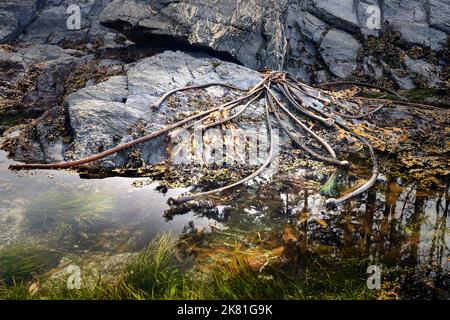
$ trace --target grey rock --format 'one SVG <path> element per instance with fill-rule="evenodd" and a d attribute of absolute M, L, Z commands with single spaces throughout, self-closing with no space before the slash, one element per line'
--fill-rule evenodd
<path fill-rule="evenodd" d="M 80 1 L 74 3 L 80 7 L 81 27 L 77 30 L 70 30 L 67 26 L 67 21 L 70 15 L 67 12 L 68 7 L 75 2 L 68 0 L 64 0 L 60 1 L 48 1 L 32 24 L 26 28 L 20 37 L 20 41 L 45 44 L 78 43 L 88 41 L 90 42 L 101 41 L 109 45 L 113 44 L 116 33 L 107 28 L 101 26 L 98 20 L 98 16 L 101 11 L 111 0 L 91 1 Z"/>
<path fill-rule="evenodd" d="M 362 45 L 348 33 L 336 29 L 332 29 L 324 36 L 320 46 L 320 53 L 331 72 L 335 75 L 341 78 L 350 77 L 357 67 L 357 59 L 358 53 Z"/>
<path fill-rule="evenodd" d="M 308 8 L 307 10 L 320 18 L 324 21 L 329 22 L 334 26 L 342 30 L 350 32 L 357 32 L 359 29 L 359 23 L 357 11 L 355 9 L 355 4 L 353 0 L 313 0 L 309 2 Z"/>
<path fill-rule="evenodd" d="M 381 61 L 381 64 L 384 70 L 390 77 L 392 79 L 397 83 L 398 87 L 402 89 L 409 90 L 416 88 L 416 86 L 412 78 L 408 76 L 401 76 L 397 74 L 397 70 L 393 69 L 394 68 L 389 67 L 389 65 L 383 61 Z"/>
<path fill-rule="evenodd" d="M 153 38 L 147 36 L 170 37 L 189 45 L 208 48 L 220 52 L 226 52 L 247 66 L 253 68 L 269 67 L 277 70 L 283 65 L 286 48 L 284 32 L 283 16 L 287 6 L 287 0 L 238 0 L 208 1 L 201 0 L 163 1 L 142 1 L 116 0 L 106 7 L 100 16 L 101 23 L 125 33 L 131 40 L 139 42 L 147 42 Z"/>
<path fill-rule="evenodd" d="M 391 71 L 391 76 L 394 81 L 396 81 L 397 84 L 400 89 L 409 90 L 414 89 L 417 87 L 414 83 L 413 79 L 411 77 L 407 76 L 402 76 L 404 77 L 399 76 L 393 71 L 392 73 Z"/>
<path fill-rule="evenodd" d="M 85 44 L 82 50 L 92 53 L 100 46 L 118 48 L 124 45 L 123 35 L 118 35 L 117 31 L 123 32 L 129 39 L 139 44 L 158 46 L 172 46 L 177 49 L 189 46 L 189 50 L 203 50 L 229 60 L 236 59 L 244 65 L 254 69 L 267 68 L 287 70 L 303 81 L 312 82 L 324 77 L 351 77 L 354 70 L 362 71 L 364 76 L 379 78 L 379 68 L 374 72 L 364 57 L 356 62 L 355 51 L 371 36 L 380 37 L 392 29 L 399 31 L 403 40 L 409 45 L 417 45 L 430 48 L 435 51 L 442 50 L 448 41 L 450 0 L 392 0 L 388 1 L 372 0 L 219 0 L 214 1 L 198 0 L 144 0 L 140 1 L 124 0 L 90 0 L 86 1 L 60 0 L 3 0 L 0 4 L 0 43 L 16 40 L 26 43 L 59 45 L 66 48 L 79 43 Z M 68 30 L 66 23 L 68 16 L 67 7 L 75 2 L 81 8 L 81 30 Z M 371 29 L 368 23 L 375 13 L 372 9 L 380 6 L 381 19 L 379 29 Z M 83 53 L 65 52 L 79 59 Z M 423 77 L 431 79 L 429 85 L 440 83 L 433 77 Z M 336 31 L 338 38 L 332 39 Z M 443 75 L 435 71 L 438 77 Z M 434 65 L 438 69 L 443 66 Z"/>
<path fill-rule="evenodd" d="M 44 2 L 44 0 L 23 0 L 19 1 L 5 0 L 0 2 L 0 43 L 10 42 L 15 40 L 26 27 L 36 18 L 38 10 L 40 9 Z"/>
<path fill-rule="evenodd" d="M 421 79 L 426 81 L 429 85 L 434 86 L 440 81 L 438 76 L 439 72 L 437 67 L 425 61 L 421 60 L 415 60 L 410 58 L 406 55 L 404 62 L 410 74 L 414 74 L 422 78 Z"/>
<path fill-rule="evenodd" d="M 59 93 L 63 90 L 62 86 L 63 84 L 62 80 L 69 71 L 71 63 L 75 61 L 75 58 L 62 49 L 56 46 L 46 45 L 30 46 L 16 47 L 15 50 L 10 52 L 0 49 L 0 64 L 6 67 L 0 74 L 0 85 L 3 98 L 11 96 L 22 82 L 26 81 L 30 74 L 35 73 L 38 65 L 41 71 L 31 91 L 27 93 L 23 92 L 26 96 L 22 102 L 25 104 L 28 102 L 37 104 L 40 106 L 46 106 L 46 101 L 54 101 Z"/>
<path fill-rule="evenodd" d="M 374 79 L 378 79 L 382 77 L 384 73 L 382 65 L 378 63 L 378 62 L 375 57 L 372 56 L 364 57 L 364 59 L 363 66 L 365 74 L 369 75 L 370 77 Z"/>
<path fill-rule="evenodd" d="M 322 70 L 316 73 L 315 78 L 316 82 L 319 83 L 319 84 L 328 82 L 328 78 L 326 72 Z"/>
<path fill-rule="evenodd" d="M 314 15 L 308 12 L 304 11 L 303 12 L 299 12 L 296 21 L 303 35 L 316 43 L 320 43 L 323 35 L 329 27 L 327 24 Z"/>
<path fill-rule="evenodd" d="M 114 0 L 100 15 L 101 23 L 124 33 L 130 39 L 138 43 L 146 43 L 167 40 L 228 54 L 250 68 L 268 67 L 272 69 L 285 69 L 304 81 L 316 81 L 317 71 L 322 70 L 336 77 L 349 77 L 356 68 L 365 73 L 368 69 L 362 60 L 356 61 L 357 52 L 369 36 L 381 37 L 393 29 L 399 31 L 404 42 L 430 48 L 435 51 L 443 49 L 448 39 L 448 0 L 394 0 L 390 1 L 368 0 L 272 0 L 255 1 L 225 0 L 212 2 L 203 0 L 179 1 L 150 0 L 136 2 L 128 0 Z M 376 73 L 364 74 L 370 77 L 375 74 L 379 77 L 379 67 Z M 380 20 L 376 20 L 378 12 Z"/>
<path fill-rule="evenodd" d="M 389 1 L 384 1 L 384 5 L 383 9 L 384 15 L 384 20 L 392 27 L 400 32 L 404 40 L 408 42 L 428 47 L 434 50 L 444 49 L 448 36 L 446 33 L 431 27 L 428 24 L 428 9 L 425 1 L 417 0 L 391 0 Z"/>
<path fill-rule="evenodd" d="M 362 1 L 357 1 L 357 5 L 358 19 L 361 32 L 366 36 L 372 35 L 373 36 L 380 36 L 381 26 L 381 9 L 379 5 L 379 0 L 364 0 Z"/>
<path fill-rule="evenodd" d="M 18 23 L 13 13 L 4 10 L 0 10 L 0 43 L 1 43 L 13 40 L 14 38 L 18 33 L 19 28 Z"/>
<path fill-rule="evenodd" d="M 37 44 L 38 45 L 25 46 L 17 48 L 17 52 L 22 55 L 23 59 L 27 64 L 43 62 L 49 62 L 61 59 L 69 58 L 70 56 L 67 51 L 55 45 Z"/>
<path fill-rule="evenodd" d="M 443 50 L 448 38 L 448 0 L 394 0 L 390 1 L 368 0 L 273 0 L 254 1 L 226 0 L 212 2 L 203 0 L 177 1 L 150 0 L 137 2 L 126 0 L 115 0 L 100 14 L 100 19 L 103 24 L 125 33 L 132 40 L 139 43 L 147 43 L 151 41 L 175 40 L 185 44 L 227 53 L 248 67 L 253 68 L 268 67 L 274 69 L 283 68 L 305 81 L 314 81 L 317 70 L 321 69 L 337 77 L 348 76 L 357 68 L 363 71 L 368 69 L 355 59 L 355 53 L 364 39 L 370 36 L 380 37 L 392 29 L 399 31 L 405 43 L 427 47 L 433 50 Z M 334 53 L 329 43 L 337 44 L 340 39 L 345 43 L 339 43 Z M 324 54 L 328 55 L 325 66 L 322 59 Z M 339 33 L 337 39 L 330 39 L 335 32 Z M 379 12 L 380 23 L 374 23 Z"/>
<path fill-rule="evenodd" d="M 95 77 L 97 72 L 105 75 L 121 73 L 123 63 L 115 60 L 99 60 L 93 55 L 87 55 L 76 50 L 64 49 L 56 45 L 37 44 L 33 45 L 19 45 L 10 50 L 0 48 L 0 130 L 2 131 L 8 128 L 7 124 L 12 120 L 19 118 L 27 119 L 39 117 L 45 112 L 60 104 L 68 90 L 79 84 L 74 82 L 82 78 L 91 76 Z"/>
<path fill-rule="evenodd" d="M 450 0 L 429 0 L 429 5 L 430 15 L 429 19 L 430 23 L 430 26 L 439 30 L 446 32 L 447 34 L 450 33 Z"/>
<path fill-rule="evenodd" d="M 157 111 L 149 107 L 166 92 L 172 89 L 189 85 L 206 83 L 212 81 L 228 83 L 245 89 L 257 83 L 261 78 L 259 73 L 232 63 L 222 61 L 205 55 L 193 56 L 180 52 L 167 51 L 162 54 L 144 59 L 129 68 L 126 76 L 113 77 L 102 83 L 84 88 L 68 96 L 65 101 L 65 106 L 69 113 L 70 126 L 74 133 L 73 143 L 69 146 L 64 155 L 65 159 L 77 159 L 94 154 L 117 145 L 134 139 L 130 132 L 134 127 L 138 126 L 147 133 L 153 132 L 168 124 L 171 118 L 180 113 L 194 112 L 196 107 L 188 104 L 179 104 L 176 109 L 170 108 L 166 102 Z M 167 144 L 166 137 L 164 136 L 156 140 L 146 143 L 138 148 L 144 162 L 151 163 L 163 160 L 167 155 L 166 150 Z M 103 165 L 110 166 L 112 161 L 116 166 L 126 163 L 128 151 L 106 159 Z M 214 100 L 221 97 L 227 93 L 228 89 L 212 87 L 205 90 Z"/>
<path fill-rule="evenodd" d="M 310 82 L 314 81 L 314 75 L 311 71 L 314 67 L 321 64 L 317 48 L 323 34 L 329 26 L 312 14 L 304 10 L 302 6 L 296 3 L 290 3 L 286 19 L 287 25 L 286 38 L 287 36 L 289 50 L 286 59 L 286 64 L 285 69 L 296 77 L 306 82 Z"/>

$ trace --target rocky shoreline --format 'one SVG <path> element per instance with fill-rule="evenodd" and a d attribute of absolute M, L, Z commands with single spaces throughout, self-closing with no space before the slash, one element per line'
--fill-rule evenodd
<path fill-rule="evenodd" d="M 55 162 L 88 156 L 156 130 L 178 116 L 185 115 L 202 108 L 201 99 L 206 99 L 205 104 L 215 103 L 233 92 L 211 87 L 199 96 L 179 97 L 177 109 L 165 104 L 158 112 L 151 110 L 150 105 L 168 90 L 183 86 L 218 81 L 247 88 L 256 83 L 261 76 L 255 69 L 268 68 L 282 68 L 308 83 L 345 79 L 362 80 L 399 89 L 417 88 L 448 90 L 448 38 L 449 24 L 443 12 L 450 9 L 440 1 L 391 1 L 387 4 L 376 1 L 344 1 L 338 6 L 332 1 L 291 1 L 279 0 L 253 1 L 224 0 L 213 4 L 200 0 L 192 1 L 63 1 L 30 0 L 26 1 L 7 1 L 0 6 L 0 16 L 5 17 L 0 35 L 0 116 L 0 129 L 6 139 L 1 148 L 8 150 L 15 160 L 29 162 Z M 432 131 L 443 146 L 443 155 L 447 152 L 448 129 L 447 110 L 426 111 L 433 114 L 428 118 L 416 118 L 416 112 L 405 106 L 383 112 L 371 119 L 377 125 L 388 129 L 397 126 L 400 118 L 414 138 L 405 140 L 407 151 L 411 145 L 424 143 L 420 130 Z M 167 156 L 168 139 L 162 137 L 137 149 L 138 159 L 124 152 L 103 162 L 102 167 L 120 167 L 134 162 L 136 166 L 163 161 Z M 81 30 L 68 30 L 67 20 L 70 16 L 66 9 L 74 3 L 79 6 L 81 17 Z M 367 11 L 379 7 L 381 15 L 378 29 L 367 28 Z M 393 150 L 397 141 L 387 141 L 378 151 Z M 246 129 L 258 125 L 243 122 Z M 183 49 L 176 51 L 165 51 L 170 48 Z"/>

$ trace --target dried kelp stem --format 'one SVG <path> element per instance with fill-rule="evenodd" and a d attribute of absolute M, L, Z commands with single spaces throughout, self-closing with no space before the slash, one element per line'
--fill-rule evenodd
<path fill-rule="evenodd" d="M 195 89 L 200 89 L 209 87 L 214 86 L 221 86 L 226 87 L 230 89 L 243 91 L 247 91 L 246 90 L 224 83 L 212 82 L 214 83 L 199 84 L 201 85 L 186 86 L 186 87 L 174 89 L 170 91 L 165 94 L 152 105 L 153 108 L 159 108 L 162 103 L 169 97 L 174 94 L 178 92 Z"/>
<path fill-rule="evenodd" d="M 273 160 L 274 152 L 274 142 L 273 131 L 270 119 L 269 112 L 269 106 L 266 98 L 265 107 L 266 121 L 268 129 L 270 144 L 269 152 L 267 158 L 263 164 L 255 171 L 252 174 L 237 182 L 217 189 L 201 193 L 194 194 L 182 197 L 174 198 L 169 198 L 169 204 L 180 204 L 188 202 L 196 199 L 200 197 L 206 196 L 221 192 L 241 185 L 253 179 L 263 173 Z"/>
<path fill-rule="evenodd" d="M 271 119 L 272 114 L 277 123 L 293 142 L 310 157 L 341 169 L 350 170 L 352 166 L 349 161 L 339 159 L 330 144 L 316 132 L 305 124 L 300 117 L 310 120 L 326 129 L 336 129 L 341 128 L 360 141 L 368 150 L 372 164 L 372 176 L 362 186 L 338 199 L 328 199 L 327 204 L 333 206 L 337 205 L 361 194 L 373 186 L 379 174 L 379 165 L 373 148 L 367 140 L 352 130 L 346 119 L 359 119 L 372 115 L 394 101 L 386 99 L 353 97 L 344 99 L 340 94 L 312 87 L 298 81 L 285 72 L 272 71 L 266 73 L 261 81 L 253 87 L 245 90 L 229 84 L 216 82 L 189 86 L 169 91 L 153 104 L 152 108 L 158 108 L 172 95 L 181 91 L 206 88 L 212 86 L 222 86 L 231 90 L 248 91 L 243 96 L 221 105 L 198 113 L 145 136 L 124 144 L 115 147 L 93 156 L 74 161 L 50 164 L 24 164 L 12 165 L 10 169 L 57 169 L 68 168 L 88 164 L 167 133 L 170 138 L 175 138 L 182 130 L 197 129 L 205 130 L 226 124 L 238 118 L 251 106 L 258 107 L 258 99 L 265 98 L 265 119 L 270 140 L 270 146 L 267 158 L 261 166 L 250 175 L 239 181 L 217 189 L 170 199 L 170 203 L 179 204 L 234 188 L 248 182 L 263 173 L 269 166 L 273 160 L 275 147 Z M 352 103 L 360 108 L 363 101 L 379 102 L 383 104 L 366 113 L 357 115 L 347 103 Z M 404 99 L 394 91 L 373 85 L 353 82 L 328 83 L 321 87 L 349 84 L 373 88 L 393 94 L 399 98 Z M 419 107 L 434 108 L 430 106 L 395 100 L 397 104 Z M 321 153 L 313 147 L 308 145 L 309 137 L 324 149 Z M 288 126 L 286 121 L 281 118 L 280 114 L 284 114 L 293 122 L 294 126 Z M 223 111 L 235 112 L 228 116 L 223 115 Z M 300 127 L 301 131 L 294 130 L 296 126 Z M 224 118 L 218 120 L 216 114 Z M 242 109 L 235 109 L 240 105 Z"/>
<path fill-rule="evenodd" d="M 204 125 L 199 128 L 203 130 L 204 131 L 205 131 L 210 128 L 229 122 L 238 117 L 245 111 L 246 111 L 251 104 L 256 100 L 259 99 L 262 93 L 260 90 L 259 93 L 248 102 L 244 105 L 244 107 L 237 112 L 231 116 L 227 117 L 222 120 L 207 124 Z"/>
<path fill-rule="evenodd" d="M 317 160 L 333 165 L 340 167 L 349 167 L 349 161 L 342 161 L 338 160 L 335 152 L 328 143 L 321 138 L 315 133 L 305 125 L 288 110 L 275 96 L 272 91 L 268 87 L 268 91 L 270 95 L 268 99 L 271 103 L 273 97 L 276 102 L 279 108 L 287 114 L 290 118 L 315 139 L 326 148 L 331 157 L 331 158 L 317 154 L 302 143 L 294 136 L 292 134 L 283 123 L 275 107 L 273 108 L 273 112 L 278 122 L 285 133 L 302 149 L 308 153 Z"/>

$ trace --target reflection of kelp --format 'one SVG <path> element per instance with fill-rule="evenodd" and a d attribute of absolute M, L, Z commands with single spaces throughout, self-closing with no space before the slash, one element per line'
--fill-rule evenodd
<path fill-rule="evenodd" d="M 349 202 L 337 212 L 327 210 L 321 197 L 317 195 L 317 187 L 301 189 L 301 185 L 292 183 L 276 188 L 265 187 L 253 195 L 250 188 L 232 202 L 224 201 L 201 203 L 182 206 L 180 211 L 169 210 L 168 215 L 191 213 L 219 221 L 225 228 L 209 233 L 192 225 L 188 226 L 182 238 L 188 244 L 186 249 L 209 259 L 229 259 L 238 255 L 250 256 L 250 265 L 260 268 L 267 256 L 271 263 L 286 261 L 282 266 L 296 269 L 302 275 L 309 273 L 312 277 L 317 267 L 324 274 L 342 266 L 341 262 L 355 259 L 361 262 L 360 269 L 372 264 L 382 266 L 383 274 L 382 290 L 376 294 L 381 299 L 404 297 L 443 297 L 441 293 L 450 288 L 448 274 L 450 253 L 448 244 L 449 220 L 449 183 L 443 190 L 432 192 L 421 192 L 416 185 L 403 184 L 400 179 L 388 178 L 370 190 L 366 199 Z M 254 244 L 251 234 L 259 234 L 265 240 Z M 283 251 L 272 259 L 272 249 L 283 246 Z M 340 274 L 345 278 L 346 272 L 339 270 Z M 285 223 L 289 223 L 289 227 L 280 228 Z M 226 207 L 217 208 L 218 203 Z"/>
<path fill-rule="evenodd" d="M 241 228 L 247 230 L 252 230 L 262 225 L 274 227 L 281 224 L 289 219 L 291 215 L 290 204 L 294 203 L 299 196 L 288 191 L 286 186 L 279 182 L 268 185 L 263 185 L 256 188 L 248 187 L 244 189 L 240 190 L 240 198 L 234 198 L 226 192 L 218 199 L 211 199 L 208 201 L 200 201 L 193 203 L 188 203 L 174 207 L 172 207 L 165 212 L 166 219 L 171 220 L 174 216 L 191 213 L 198 217 L 205 217 L 209 219 L 213 219 L 220 223 L 226 223 L 227 226 Z M 299 187 L 295 186 L 294 193 Z"/>
<path fill-rule="evenodd" d="M 364 257 L 371 257 L 373 264 L 380 264 L 385 268 L 384 273 L 385 280 L 394 279 L 398 280 L 400 294 L 410 297 L 436 297 L 440 294 L 449 290 L 450 286 L 448 274 L 450 250 L 445 238 L 449 228 L 448 210 L 450 200 L 448 194 L 448 183 L 445 191 L 424 193 L 419 191 L 416 186 L 401 186 L 395 181 L 389 180 L 385 183 L 370 191 L 367 199 L 364 203 L 356 202 L 339 212 L 338 216 L 324 214 L 322 218 L 326 221 L 327 228 L 322 228 L 316 223 L 305 223 L 300 226 L 300 247 L 306 252 L 317 250 L 322 253 L 339 252 Z"/>
<path fill-rule="evenodd" d="M 104 215 L 113 209 L 114 201 L 112 197 L 104 194 L 93 194 L 89 195 L 79 194 L 58 194 L 50 192 L 42 195 L 38 200 L 32 202 L 25 211 L 24 216 L 25 227 L 31 231 L 38 233 L 51 233 L 59 238 L 63 238 L 69 236 L 79 237 L 90 232 L 95 232 L 99 226 L 105 222 Z"/>

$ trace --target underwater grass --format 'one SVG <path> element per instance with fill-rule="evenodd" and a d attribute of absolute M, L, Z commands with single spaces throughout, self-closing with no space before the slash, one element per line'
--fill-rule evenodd
<path fill-rule="evenodd" d="M 130 259 L 121 275 L 115 283 L 109 283 L 100 277 L 93 283 L 89 285 L 83 284 L 81 289 L 75 290 L 68 289 L 65 281 L 60 279 L 47 281 L 45 289 L 38 295 L 46 299 L 95 300 L 149 300 L 192 299 L 199 298 L 196 292 L 192 291 L 188 286 L 192 282 L 185 272 L 188 261 L 177 258 L 177 249 L 174 243 L 171 239 L 170 235 L 166 234 L 155 239 L 142 251 L 137 256 Z"/>
<path fill-rule="evenodd" d="M 25 227 L 34 232 L 41 233 L 56 232 L 58 238 L 68 235 L 78 235 L 82 232 L 87 232 L 94 231 L 101 223 L 105 222 L 104 215 L 109 212 L 114 208 L 114 198 L 109 195 L 99 193 L 87 195 L 81 194 L 58 194 L 51 192 L 43 194 L 38 200 L 31 203 L 27 208 L 24 214 L 25 218 Z"/>
<path fill-rule="evenodd" d="M 286 270 L 269 268 L 262 272 L 254 271 L 246 261 L 242 260 L 236 260 L 236 261 L 222 266 L 218 266 L 213 272 L 213 280 L 209 286 L 210 290 L 209 295 L 211 299 L 231 299 L 238 300 L 247 299 L 252 300 L 256 299 L 263 300 L 267 299 L 274 300 L 314 300 L 318 299 L 331 300 L 346 300 L 375 299 L 373 292 L 366 287 L 366 281 L 359 271 L 350 273 L 342 269 L 337 265 L 335 271 L 331 274 L 319 269 L 309 272 L 307 277 L 304 276 L 304 271 Z M 360 264 L 358 262 L 352 261 L 346 263 L 349 268 L 355 267 L 354 263 Z"/>
<path fill-rule="evenodd" d="M 22 281 L 18 282 L 17 283 L 14 279 L 10 285 L 8 285 L 0 282 L 0 300 L 28 300 L 32 299 L 32 296 L 29 291 L 29 287 L 27 283 Z"/>
<path fill-rule="evenodd" d="M 239 300 L 246 299 L 252 300 L 259 299 L 343 299 L 347 300 L 360 299 L 374 299 L 374 293 L 366 288 L 365 262 L 354 259 L 348 259 L 335 266 L 334 271 L 326 272 L 319 268 L 303 272 L 296 272 L 292 270 L 284 270 L 267 267 L 263 272 L 255 271 L 245 259 L 239 258 L 212 266 L 210 271 L 206 273 L 192 267 L 191 261 L 179 257 L 176 245 L 171 239 L 169 235 L 163 235 L 151 242 L 148 247 L 135 257 L 131 258 L 120 277 L 114 283 L 108 282 L 99 277 L 92 285 L 83 285 L 80 290 L 70 290 L 64 281 L 59 280 L 46 284 L 44 289 L 33 296 L 27 293 L 22 284 L 18 282 L 3 293 L 3 298 L 14 297 L 18 299 L 40 299 L 107 300 L 169 300 L 184 299 L 188 300 L 203 299 L 210 299 L 214 300 L 229 299 Z"/>
<path fill-rule="evenodd" d="M 169 234 L 165 234 L 152 241 L 137 257 L 131 259 L 126 267 L 115 291 L 114 294 L 120 296 L 124 295 L 129 298 L 162 299 L 187 299 L 196 297 L 196 293 L 190 289 L 190 280 L 185 274 L 187 270 L 189 261 L 182 259 L 177 256 L 178 251 Z"/>
<path fill-rule="evenodd" d="M 61 258 L 61 254 L 57 252 L 51 251 L 44 249 L 33 247 L 27 244 L 20 244 L 16 245 L 12 245 L 0 250 L 0 281 L 6 285 L 10 285 L 14 286 L 22 282 L 32 279 L 35 275 L 40 274 L 56 266 L 59 262 Z"/>

